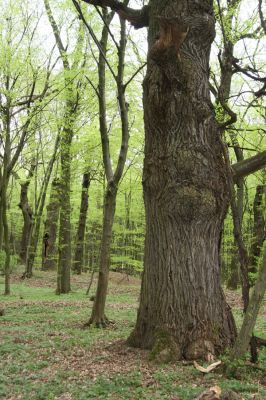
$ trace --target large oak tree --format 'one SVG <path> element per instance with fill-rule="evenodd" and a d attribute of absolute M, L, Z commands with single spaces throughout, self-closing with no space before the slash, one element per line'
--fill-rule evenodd
<path fill-rule="evenodd" d="M 148 5 L 139 10 L 134 10 L 115 0 L 84 0 L 89 4 L 111 8 L 137 28 L 148 26 L 148 49 L 147 71 L 143 86 L 143 96 L 145 131 L 145 156 L 143 178 L 144 199 L 146 212 L 146 234 L 144 267 L 139 308 L 136 325 L 128 341 L 131 345 L 151 349 L 167 358 L 205 358 L 223 351 L 234 343 L 236 336 L 235 323 L 230 309 L 226 302 L 220 279 L 220 247 L 223 224 L 230 199 L 230 170 L 221 136 L 224 128 L 216 120 L 209 89 L 209 62 L 211 46 L 215 36 L 215 21 L 212 0 L 150 0 Z M 250 172 L 253 166 L 262 158 L 265 166 L 265 153 L 252 160 L 251 165 L 247 159 L 235 167 L 235 179 Z"/>

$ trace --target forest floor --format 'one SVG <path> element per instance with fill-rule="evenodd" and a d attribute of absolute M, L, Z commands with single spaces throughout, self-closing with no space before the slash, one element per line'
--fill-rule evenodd
<path fill-rule="evenodd" d="M 104 330 L 94 328 L 82 329 L 82 325 L 87 321 L 90 315 L 92 304 L 85 294 L 90 278 L 89 274 L 72 277 L 72 292 L 67 295 L 56 296 L 54 291 L 56 279 L 55 274 L 36 271 L 34 277 L 28 280 L 20 280 L 21 270 L 12 275 L 12 294 L 8 297 L 2 295 L 4 278 L 0 276 L 0 309 L 4 309 L 5 313 L 0 319 L 0 398 L 8 400 L 72 400 L 105 399 L 151 400 L 156 399 L 191 400 L 207 388 L 218 384 L 223 390 L 231 389 L 240 394 L 243 399 L 266 400 L 266 348 L 261 351 L 259 357 L 259 364 L 255 367 L 243 362 L 238 378 L 227 379 L 219 369 L 204 375 L 195 368 L 192 363 L 181 362 L 168 365 L 158 365 L 149 361 L 149 352 L 128 347 L 125 342 L 134 325 L 135 320 L 140 286 L 140 279 L 117 273 L 111 273 L 108 299 L 106 308 L 108 316 L 114 323 Z M 241 298 L 239 293 L 226 291 L 227 299 L 233 309 L 238 325 L 241 320 Z M 256 334 L 266 339 L 266 302 L 264 301 L 256 326 Z M 96 290 L 94 281 L 90 295 Z"/>

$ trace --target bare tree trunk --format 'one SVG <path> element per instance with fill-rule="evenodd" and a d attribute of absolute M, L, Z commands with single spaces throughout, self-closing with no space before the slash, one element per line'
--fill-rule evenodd
<path fill-rule="evenodd" d="M 74 130 L 75 119 L 78 111 L 80 93 L 76 90 L 76 86 L 71 77 L 71 72 L 79 68 L 80 56 L 84 39 L 83 27 L 81 22 L 74 53 L 74 60 L 71 66 L 70 60 L 60 35 L 60 31 L 55 20 L 48 0 L 44 0 L 44 4 L 53 33 L 63 66 L 65 75 L 64 77 L 65 85 L 65 105 L 63 127 L 62 127 L 60 147 L 61 157 L 61 200 L 59 236 L 59 252 L 57 280 L 57 287 L 56 291 L 58 294 L 70 292 L 71 251 L 71 224 L 70 220 L 71 212 L 70 196 L 71 172 L 71 147 Z"/>
<path fill-rule="evenodd" d="M 248 307 L 246 311 L 242 325 L 235 344 L 230 354 L 230 358 L 233 362 L 239 359 L 244 355 L 248 348 L 255 325 L 261 303 L 264 297 L 265 292 L 266 288 L 266 245 L 263 251 L 263 256 L 259 271 L 259 274 L 250 299 Z M 230 365 L 229 370 L 233 369 Z"/>
<path fill-rule="evenodd" d="M 49 203 L 47 207 L 47 215 L 44 227 L 44 237 L 48 238 L 43 240 L 42 263 L 42 270 L 56 270 L 57 264 L 57 250 L 56 241 L 60 208 L 60 181 L 57 179 L 53 179 L 51 187 L 51 191 Z"/>
<path fill-rule="evenodd" d="M 116 198 L 119 183 L 123 173 L 127 154 L 129 137 L 128 114 L 128 105 L 125 98 L 124 71 L 126 40 L 126 25 L 124 20 L 120 19 L 120 42 L 118 46 L 118 67 L 117 76 L 115 77 L 118 96 L 119 107 L 121 123 L 121 142 L 118 160 L 114 171 L 113 172 L 109 143 L 107 123 L 106 96 L 106 72 L 105 74 L 107 45 L 109 30 L 109 26 L 113 17 L 114 13 L 109 14 L 104 10 L 105 25 L 102 32 L 101 45 L 98 68 L 99 84 L 99 88 L 97 93 L 99 101 L 100 116 L 99 117 L 101 138 L 102 142 L 103 161 L 107 183 L 105 194 L 103 222 L 101 243 L 99 261 L 99 274 L 95 299 L 91 316 L 87 325 L 94 324 L 98 327 L 104 327 L 109 322 L 105 315 L 105 306 L 107 294 L 110 259 L 110 252 L 112 236 L 112 231 L 116 205 Z"/>
<path fill-rule="evenodd" d="M 30 234 L 30 240 L 28 248 L 27 257 L 26 268 L 22 278 L 31 278 L 33 273 L 33 267 L 36 255 L 38 245 L 41 221 L 45 204 L 47 189 L 49 184 L 57 154 L 59 143 L 59 134 L 55 141 L 53 153 L 46 170 L 45 173 L 37 203 L 32 228 Z"/>
<path fill-rule="evenodd" d="M 31 166 L 26 182 L 22 183 L 21 186 L 20 197 L 20 201 L 19 206 L 22 211 L 24 222 L 22 232 L 21 242 L 20 249 L 20 258 L 23 264 L 26 264 L 27 258 L 27 253 L 30 240 L 30 234 L 32 230 L 33 218 L 33 212 L 28 200 L 28 190 L 31 178 L 32 178 L 36 165 L 35 160 L 33 160 Z"/>
<path fill-rule="evenodd" d="M 108 321 L 105 315 L 105 306 L 107 293 L 109 272 L 110 258 L 110 251 L 112 235 L 112 230 L 115 212 L 117 188 L 109 184 L 107 186 L 104 205 L 103 226 L 102 231 L 101 246 L 100 250 L 99 267 L 99 274 L 96 294 L 91 317 L 87 325 L 94 323 L 98 327 L 105 327 Z"/>
<path fill-rule="evenodd" d="M 0 251 L 2 251 L 3 247 L 3 233 L 4 235 L 3 222 L 1 217 L 0 218 Z M 2 192 L 0 189 L 0 217 L 2 215 L 3 212 L 2 209 Z M 2 167 L 0 167 L 0 187 L 2 188 L 3 183 L 2 178 L 3 180 L 2 173 Z"/>
<path fill-rule="evenodd" d="M 87 229 L 88 229 L 89 228 L 85 229 L 84 247 L 84 270 L 86 273 L 89 269 L 89 242 L 88 244 L 89 238 L 89 233 Z"/>
<path fill-rule="evenodd" d="M 3 228 L 3 238 L 5 254 L 5 264 L 4 268 L 5 276 L 5 285 L 4 294 L 9 296 L 11 291 L 10 288 L 10 249 L 9 232 L 9 228 L 7 216 L 7 194 L 9 179 L 9 169 L 11 158 L 11 119 L 10 98 L 8 97 L 7 101 L 7 105 L 4 113 L 3 126 L 4 124 L 5 141 L 3 161 L 3 172 L 1 178 L 1 186 L 0 190 L 1 198 L 1 221 Z M 7 93 L 9 90 L 9 80 L 7 78 L 6 85 Z"/>
<path fill-rule="evenodd" d="M 252 243 L 250 251 L 249 267 L 249 271 L 255 273 L 257 270 L 258 260 L 260 256 L 263 243 L 265 239 L 265 221 L 264 217 L 265 203 L 266 185 L 257 185 L 256 192 L 253 205 L 254 221 L 253 228 Z"/>
<path fill-rule="evenodd" d="M 232 256 L 231 261 L 229 275 L 227 282 L 227 288 L 229 289 L 236 290 L 240 282 L 239 258 L 239 251 L 236 242 L 234 241 L 234 247 Z M 244 180 L 240 179 L 237 185 L 236 202 L 236 207 L 235 212 L 237 212 L 239 220 L 240 220 L 240 227 L 242 232 L 242 225 L 244 209 Z"/>
<path fill-rule="evenodd" d="M 70 285 L 71 257 L 71 224 L 70 220 L 71 212 L 70 196 L 71 174 L 71 154 L 70 154 L 73 135 L 73 130 L 68 128 L 62 132 L 61 141 L 61 178 L 60 176 L 61 187 L 60 194 L 61 202 L 59 222 L 60 225 L 59 230 L 59 254 L 58 265 L 57 288 L 57 293 L 60 294 L 67 293 L 71 290 Z"/>
<path fill-rule="evenodd" d="M 86 223 L 88 207 L 88 191 L 90 183 L 90 177 L 89 173 L 84 173 L 83 177 L 82 188 L 81 199 L 79 219 L 77 233 L 75 254 L 73 262 L 73 269 L 77 274 L 81 274 L 83 268 L 84 252 L 84 243 Z"/>
<path fill-rule="evenodd" d="M 4 171 L 2 183 L 2 190 L 1 194 L 2 198 L 2 219 L 4 235 L 4 239 L 5 259 L 5 264 L 4 268 L 5 274 L 5 287 L 4 294 L 6 295 L 10 295 L 10 250 L 9 233 L 9 229 L 7 217 L 7 191 L 8 181 L 5 173 L 5 169 L 4 167 Z"/>
<path fill-rule="evenodd" d="M 219 58 L 221 74 L 221 79 L 217 94 L 217 102 L 220 103 L 223 108 L 223 112 L 224 122 L 228 116 L 228 106 L 231 88 L 233 73 L 234 45 L 231 40 L 231 33 L 233 30 L 233 20 L 234 12 L 239 4 L 239 0 L 229 0 L 227 12 L 223 16 L 221 10 L 219 9 L 221 14 L 219 15 L 221 28 L 223 32 L 223 50 L 222 54 Z M 236 241 L 235 242 L 235 248 L 232 255 L 229 276 L 227 282 L 227 287 L 231 289 L 237 289 L 240 280 L 239 259 L 239 253 Z M 243 210 L 244 190 L 244 178 L 239 178 L 235 183 L 237 184 L 236 205 L 234 212 L 238 215 L 240 226 L 240 231 L 242 228 Z M 229 135 L 234 148 L 235 155 L 238 162 L 243 161 L 244 157 L 243 150 L 240 148 L 237 136 L 231 129 Z M 227 29 L 224 33 L 224 24 L 226 24 Z"/>

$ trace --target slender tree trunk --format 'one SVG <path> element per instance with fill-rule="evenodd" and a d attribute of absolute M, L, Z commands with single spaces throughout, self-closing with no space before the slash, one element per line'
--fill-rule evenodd
<path fill-rule="evenodd" d="M 254 218 L 253 230 L 252 241 L 250 252 L 249 271 L 255 273 L 257 270 L 258 260 L 260 256 L 262 246 L 265 239 L 265 221 L 264 217 L 265 203 L 266 185 L 259 185 L 256 189 L 256 194 L 254 200 L 253 206 Z"/>
<path fill-rule="evenodd" d="M 30 238 L 28 248 L 27 246 L 26 263 L 26 268 L 24 273 L 22 277 L 25 278 L 31 278 L 33 274 L 33 268 L 37 250 L 38 245 L 39 237 L 41 222 L 42 210 L 40 210 L 40 214 L 36 215 L 31 226 L 31 230 L 29 234 Z"/>
<path fill-rule="evenodd" d="M 11 155 L 11 118 L 10 103 L 10 99 L 8 96 L 7 101 L 7 105 L 4 114 L 3 123 L 4 127 L 5 139 L 4 151 L 3 162 L 3 172 L 1 175 L 1 211 L 2 215 L 0 217 L 3 228 L 3 239 L 5 254 L 5 287 L 4 294 L 9 296 L 10 292 L 10 251 L 9 228 L 7 216 L 7 194 L 9 179 L 9 175 L 8 170 L 10 165 Z M 6 85 L 7 93 L 9 90 L 9 76 L 6 81 Z"/>
<path fill-rule="evenodd" d="M 85 232 L 84 247 L 84 270 L 86 273 L 89 269 L 89 242 L 88 244 L 89 238 L 89 234 L 87 230 L 85 228 Z"/>
<path fill-rule="evenodd" d="M 18 254 L 17 247 L 16 233 L 14 219 L 12 222 L 11 220 L 10 231 L 10 241 L 11 255 L 15 255 Z"/>
<path fill-rule="evenodd" d="M 2 251 L 3 247 L 3 233 L 4 235 L 3 222 L 1 217 L 0 218 L 0 251 Z M 2 189 L 1 189 L 0 190 L 0 217 L 3 213 L 2 208 Z M 2 178 L 2 169 L 0 166 L 0 189 L 1 187 L 2 188 L 3 183 Z"/>
<path fill-rule="evenodd" d="M 19 206 L 22 211 L 23 218 L 24 222 L 22 232 L 21 242 L 20 249 L 20 258 L 23 264 L 26 264 L 27 258 L 27 254 L 30 238 L 30 232 L 32 231 L 33 217 L 33 212 L 28 200 L 28 190 L 31 178 L 34 172 L 35 166 L 35 161 L 33 161 L 26 182 L 21 184 L 20 197 L 20 201 Z"/>
<path fill-rule="evenodd" d="M 4 235 L 3 222 L 1 218 L 0 225 L 0 251 L 4 250 L 3 249 L 3 233 Z M 2 209 L 2 198 L 0 195 L 0 214 L 1 216 L 3 212 Z"/>
<path fill-rule="evenodd" d="M 104 10 L 105 25 L 102 32 L 101 45 L 101 50 L 99 58 L 99 66 L 98 70 L 99 80 L 99 89 L 98 94 L 100 114 L 99 119 L 102 144 L 103 160 L 107 182 L 107 186 L 105 196 L 103 222 L 103 227 L 99 260 L 99 274 L 95 299 L 91 316 L 87 325 L 94 324 L 99 327 L 104 327 L 108 321 L 104 313 L 107 293 L 110 259 L 110 253 L 112 234 L 112 230 L 116 205 L 116 198 L 119 183 L 123 173 L 127 155 L 129 137 L 128 114 L 128 105 L 125 98 L 124 71 L 126 40 L 126 25 L 124 20 L 120 19 L 120 42 L 118 48 L 118 63 L 116 80 L 121 124 L 121 142 L 119 155 L 115 170 L 113 171 L 111 160 L 107 125 L 106 94 L 106 75 L 105 77 L 107 43 L 110 23 L 113 17 L 114 13 L 109 14 Z"/>
<path fill-rule="evenodd" d="M 109 272 L 110 258 L 110 252 L 112 236 L 112 230 L 116 206 L 116 202 L 117 188 L 112 185 L 108 183 L 105 196 L 104 208 L 103 223 L 99 264 L 99 274 L 96 294 L 91 317 L 87 325 L 93 323 L 98 327 L 105 327 L 108 322 L 105 316 L 105 307 L 107 292 Z"/>
<path fill-rule="evenodd" d="M 27 193 L 28 185 L 23 184 L 21 187 L 21 198 L 19 206 L 22 210 L 23 217 L 24 221 L 22 232 L 21 242 L 20 247 L 20 259 L 23 264 L 27 263 L 26 262 L 27 254 L 27 249 L 29 245 L 30 234 L 32 227 L 32 210 L 28 202 L 27 196 L 26 191 Z"/>
<path fill-rule="evenodd" d="M 42 270 L 56 270 L 57 266 L 57 250 L 56 241 L 60 208 L 60 182 L 58 179 L 54 179 L 51 186 L 51 191 L 49 203 L 47 207 L 47 215 L 44 228 L 44 238 L 46 237 L 43 242 L 42 263 Z"/>
<path fill-rule="evenodd" d="M 210 354 L 220 353 L 233 344 L 236 336 L 235 323 L 221 287 L 220 270 L 220 248 L 222 229 L 229 202 L 227 171 L 219 131 L 210 100 L 208 76 L 210 47 L 215 34 L 215 21 L 210 1 L 206 10 L 198 7 L 197 3 L 183 0 L 173 0 L 166 3 L 156 0 L 150 4 L 149 48 L 148 66 L 144 84 L 145 156 L 143 178 L 144 199 L 146 212 L 146 232 L 144 269 L 142 281 L 140 304 L 135 328 L 128 340 L 131 345 L 144 348 L 153 349 L 153 354 L 167 352 L 169 358 L 208 358 Z M 158 30 L 158 15 L 170 17 L 161 21 L 162 26 L 160 39 L 156 41 Z M 177 57 L 177 49 L 189 26 L 189 32 Z"/>
<path fill-rule="evenodd" d="M 30 233 L 30 242 L 28 248 L 26 267 L 23 277 L 31 278 L 32 276 L 33 267 L 37 251 L 41 222 L 42 217 L 46 198 L 47 190 L 50 180 L 57 154 L 59 143 L 59 134 L 56 139 L 52 156 L 47 167 L 38 199 L 36 207 L 34 222 L 32 226 L 32 229 Z"/>
<path fill-rule="evenodd" d="M 234 241 L 234 247 L 232 256 L 231 261 L 229 275 L 227 282 L 227 288 L 229 289 L 236 290 L 240 282 L 239 258 L 239 251 L 236 244 L 235 239 Z M 240 178 L 238 185 L 237 184 L 236 203 L 236 208 L 240 221 L 240 225 L 242 231 L 242 225 L 244 209 L 244 180 Z"/>
<path fill-rule="evenodd" d="M 234 14 L 239 4 L 240 0 L 229 0 L 227 3 L 227 10 L 223 14 L 219 3 L 218 6 L 221 28 L 223 32 L 223 50 L 222 54 L 219 58 L 221 73 L 221 77 L 216 100 L 223 108 L 224 123 L 228 117 L 229 101 L 233 74 L 234 46 L 232 40 L 233 22 Z M 227 282 L 227 287 L 231 289 L 236 289 L 240 281 L 239 256 L 238 244 L 234 240 L 235 247 L 232 253 L 231 265 Z M 240 178 L 235 182 L 237 185 L 236 206 L 234 212 L 236 212 L 240 223 L 240 234 L 241 234 L 243 214 L 244 184 L 244 179 Z M 244 157 L 243 150 L 240 148 L 236 133 L 232 131 L 233 126 L 229 133 L 230 138 L 233 145 L 235 154 L 238 162 L 243 161 Z M 226 31 L 224 31 L 224 26 L 226 26 Z"/>
<path fill-rule="evenodd" d="M 55 20 L 48 0 L 44 0 L 44 3 L 48 18 L 53 31 L 56 43 L 64 69 L 65 91 L 65 105 L 63 127 L 62 127 L 60 148 L 61 154 L 61 200 L 59 236 L 59 256 L 58 263 L 57 286 L 56 292 L 59 294 L 64 293 L 68 293 L 70 290 L 71 252 L 71 225 L 70 221 L 71 211 L 70 196 L 71 164 L 71 148 L 75 119 L 77 114 L 79 102 L 79 94 L 76 90 L 73 80 L 70 76 L 70 72 L 79 68 L 79 61 L 84 39 L 84 33 L 82 24 L 81 22 L 74 53 L 74 60 L 72 66 L 60 35 L 60 31 Z"/>
<path fill-rule="evenodd" d="M 263 256 L 258 277 L 250 299 L 248 307 L 244 316 L 244 319 L 236 342 L 231 352 L 230 357 L 232 361 L 236 361 L 244 355 L 248 348 L 255 325 L 261 303 L 264 297 L 266 286 L 266 246 L 264 247 Z M 228 368 L 231 369 L 231 367 Z"/>
<path fill-rule="evenodd" d="M 90 232 L 88 234 L 87 239 L 88 245 L 89 265 L 89 269 L 90 271 L 95 270 L 97 270 L 96 265 L 100 264 L 99 263 L 99 250 L 100 246 L 101 234 L 102 227 L 97 221 L 93 221 Z"/>
<path fill-rule="evenodd" d="M 67 293 L 71 290 L 70 285 L 71 257 L 71 224 L 70 220 L 71 212 L 70 196 L 71 174 L 71 145 L 73 136 L 73 132 L 72 128 L 67 128 L 62 132 L 61 141 L 61 189 L 60 193 L 61 203 L 59 222 L 60 223 L 59 232 L 59 254 L 58 265 L 57 288 L 57 293 L 62 294 Z"/>
<path fill-rule="evenodd" d="M 76 246 L 74 259 L 73 264 L 73 269 L 77 274 L 81 274 L 83 268 L 84 252 L 84 243 L 86 223 L 88 207 L 88 191 L 90 183 L 90 177 L 89 173 L 84 173 L 83 177 L 82 188 L 81 198 L 80 211 L 78 226 L 77 233 Z"/>
<path fill-rule="evenodd" d="M 9 229 L 7 217 L 7 191 L 8 181 L 4 172 L 4 176 L 2 182 L 2 218 L 4 238 L 5 260 L 5 287 L 4 294 L 6 295 L 10 295 L 10 250 L 9 233 Z"/>

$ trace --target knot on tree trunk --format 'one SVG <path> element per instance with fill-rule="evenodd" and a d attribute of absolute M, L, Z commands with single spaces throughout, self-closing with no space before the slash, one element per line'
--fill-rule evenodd
<path fill-rule="evenodd" d="M 170 18 L 159 16 L 156 18 L 159 22 L 160 30 L 159 36 L 152 47 L 150 53 L 150 57 L 157 62 L 167 58 L 169 59 L 179 56 L 179 50 L 186 37 L 188 33 L 189 29 L 188 25 L 181 21 L 176 17 Z"/>
<path fill-rule="evenodd" d="M 187 360 L 191 360 L 204 359 L 208 361 L 212 360 L 215 354 L 215 349 L 213 343 L 209 340 L 202 339 L 198 339 L 189 344 L 187 348 L 185 353 L 185 357 Z"/>
<path fill-rule="evenodd" d="M 182 359 L 182 354 L 181 349 L 175 338 L 171 333 L 164 329 L 158 329 L 155 335 L 155 341 L 152 349 L 150 355 L 150 359 L 156 362 L 161 363 L 166 363 L 176 361 Z"/>

